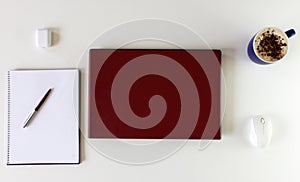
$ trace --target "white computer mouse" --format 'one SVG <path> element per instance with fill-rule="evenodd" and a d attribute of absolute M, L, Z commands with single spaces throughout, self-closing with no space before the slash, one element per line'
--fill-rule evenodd
<path fill-rule="evenodd" d="M 268 116 L 260 115 L 256 115 L 258 116 L 253 117 L 250 124 L 250 135 L 249 137 L 252 144 L 257 147 L 265 147 L 270 143 L 272 136 L 272 125 L 271 120 Z"/>

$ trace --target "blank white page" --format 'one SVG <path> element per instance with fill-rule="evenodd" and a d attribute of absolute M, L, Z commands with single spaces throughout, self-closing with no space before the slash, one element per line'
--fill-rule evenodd
<path fill-rule="evenodd" d="M 8 80 L 8 138 L 7 142 L 8 146 L 7 161 L 7 165 L 16 164 L 71 164 L 80 162 L 79 146 L 79 70 L 71 69 L 69 70 L 19 70 L 9 71 Z M 52 90 L 44 103 L 30 122 L 27 127 L 23 128 L 23 123 L 38 104 L 50 87 Z"/>

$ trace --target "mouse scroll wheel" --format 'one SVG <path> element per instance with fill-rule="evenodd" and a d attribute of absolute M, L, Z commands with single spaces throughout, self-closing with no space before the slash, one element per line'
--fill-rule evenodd
<path fill-rule="evenodd" d="M 265 124 L 265 122 L 264 118 L 261 118 L 260 121 L 262 124 Z"/>

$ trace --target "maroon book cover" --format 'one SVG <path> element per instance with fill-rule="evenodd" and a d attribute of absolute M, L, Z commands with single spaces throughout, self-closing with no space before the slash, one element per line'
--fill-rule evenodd
<path fill-rule="evenodd" d="M 151 49 L 90 49 L 89 58 L 89 138 L 117 138 L 142 139 L 221 139 L 221 134 L 220 130 L 221 124 L 220 102 L 221 58 L 221 50 L 215 50 Z"/>

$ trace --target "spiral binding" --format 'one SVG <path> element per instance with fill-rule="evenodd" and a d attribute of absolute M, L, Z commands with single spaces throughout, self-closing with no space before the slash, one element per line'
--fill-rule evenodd
<path fill-rule="evenodd" d="M 8 116 L 7 120 L 8 118 L 7 131 L 7 138 L 8 136 L 7 141 L 7 164 L 9 164 L 10 154 L 10 100 L 11 102 L 10 97 L 10 72 L 8 71 L 8 96 L 7 95 L 8 101 Z"/>

